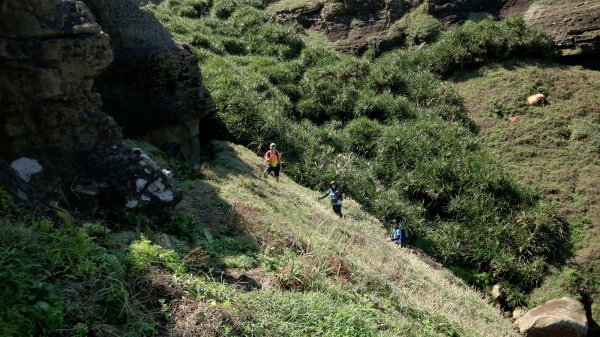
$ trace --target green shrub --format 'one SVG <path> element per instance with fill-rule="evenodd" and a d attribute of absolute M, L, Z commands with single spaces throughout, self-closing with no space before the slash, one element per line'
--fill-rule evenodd
<path fill-rule="evenodd" d="M 325 121 L 334 119 L 343 121 L 347 121 L 353 118 L 352 112 L 362 84 L 360 80 L 368 70 L 367 65 L 364 61 L 347 56 L 341 56 L 334 62 L 319 62 L 307 70 L 304 74 L 303 80 L 300 84 L 300 94 L 303 98 L 299 100 L 296 106 L 300 117 L 309 119 L 313 121 L 321 123 Z"/>
<path fill-rule="evenodd" d="M 544 34 L 527 27 L 522 17 L 515 17 L 499 21 L 487 19 L 477 23 L 468 21 L 462 26 L 444 33 L 438 41 L 430 47 L 422 49 L 414 54 L 415 63 L 439 74 L 446 74 L 458 68 L 488 61 L 495 61 L 513 56 L 523 57 L 546 56 L 550 55 L 552 43 L 550 38 Z"/>
<path fill-rule="evenodd" d="M 161 245 L 153 244 L 141 233 L 140 240 L 131 243 L 130 247 L 131 257 L 134 269 L 138 271 L 147 271 L 152 266 L 161 266 L 172 272 L 178 272 L 183 270 L 183 266 L 178 255 L 172 250 L 164 248 Z"/>
<path fill-rule="evenodd" d="M 474 286 L 480 289 L 485 289 L 492 285 L 493 278 L 489 273 L 485 272 L 479 273 L 472 270 L 462 268 L 458 267 L 450 266 L 448 268 L 457 276 L 465 281 L 469 284 Z"/>
<path fill-rule="evenodd" d="M 439 20 L 428 14 L 424 5 L 422 5 L 412 11 L 393 24 L 392 25 L 389 30 L 389 34 L 393 36 L 405 36 L 406 42 L 410 45 L 417 45 L 426 42 L 430 42 L 434 41 L 441 31 L 442 26 Z"/>
<path fill-rule="evenodd" d="M 63 303 L 60 298 L 60 294 L 56 286 L 36 276 L 39 266 L 27 253 L 24 249 L 17 247 L 11 247 L 3 244 L 0 248 L 0 281 L 2 285 L 0 292 L 0 319 L 3 323 L 0 327 L 0 336 L 29 336 L 54 334 L 56 330 L 62 328 L 64 322 Z"/>
<path fill-rule="evenodd" d="M 89 231 L 97 234 L 106 232 L 100 230 L 100 225 L 88 225 L 83 229 L 70 224 L 56 224 L 46 219 L 29 224 L 0 222 L 0 281 L 4 286 L 0 292 L 0 321 L 9 323 L 0 326 L 0 335 L 7 336 L 61 335 L 61 331 L 70 330 L 76 335 L 84 330 L 84 322 L 98 324 L 111 324 L 119 326 L 118 333 L 124 335 L 135 333 L 152 333 L 155 323 L 151 312 L 130 289 L 135 273 L 129 273 L 127 259 L 111 252 L 96 243 L 87 233 Z"/>
<path fill-rule="evenodd" d="M 169 0 L 165 3 L 178 15 L 183 17 L 192 18 L 197 18 L 207 14 L 209 10 L 209 6 L 211 5 L 211 0 Z"/>
<path fill-rule="evenodd" d="M 245 334 L 260 335 L 292 336 L 305 335 L 336 336 L 377 336 L 380 332 L 377 317 L 377 311 L 367 304 L 344 303 L 341 299 L 337 299 L 325 293 L 317 292 L 296 293 L 292 292 L 281 293 L 270 291 L 264 292 L 253 292 L 241 299 L 250 309 L 245 311 L 251 313 L 242 328 Z"/>
<path fill-rule="evenodd" d="M 0 186 L 0 217 L 5 218 L 10 218 L 21 217 L 25 215 L 26 213 L 25 209 L 21 206 L 14 202 L 13 197 L 3 188 L 5 187 Z"/>
<path fill-rule="evenodd" d="M 348 123 L 344 130 L 348 135 L 348 140 L 351 151 L 367 157 L 371 157 L 376 147 L 379 135 L 381 132 L 381 125 L 375 121 L 364 118 L 357 118 Z"/>
<path fill-rule="evenodd" d="M 418 110 L 417 106 L 404 96 L 394 96 L 393 94 L 385 92 L 379 95 L 375 90 L 370 90 L 362 90 L 354 108 L 354 113 L 356 117 L 366 117 L 382 121 L 394 121 L 413 118 L 416 116 Z"/>
<path fill-rule="evenodd" d="M 168 233 L 177 235 L 178 237 L 183 238 L 194 244 L 198 242 L 200 238 L 200 232 L 201 228 L 191 215 L 185 213 L 181 213 L 173 220 L 164 225 L 163 229 Z"/>

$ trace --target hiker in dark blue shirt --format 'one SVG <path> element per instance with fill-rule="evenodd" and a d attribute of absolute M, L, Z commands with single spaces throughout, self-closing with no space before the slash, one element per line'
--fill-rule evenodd
<path fill-rule="evenodd" d="M 398 246 L 403 246 L 405 242 L 405 233 L 403 229 L 398 226 L 396 219 L 391 220 L 391 224 L 393 227 L 391 240 L 395 242 Z"/>

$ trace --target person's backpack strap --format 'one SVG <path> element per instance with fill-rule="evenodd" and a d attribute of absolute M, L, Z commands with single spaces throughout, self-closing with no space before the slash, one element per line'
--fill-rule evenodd
<path fill-rule="evenodd" d="M 270 150 L 266 152 L 265 157 L 268 161 L 269 160 L 271 159 L 273 155 L 271 151 L 272 150 Z M 280 155 L 278 151 L 276 149 L 274 155 L 276 156 L 278 161 L 280 161 Z"/>

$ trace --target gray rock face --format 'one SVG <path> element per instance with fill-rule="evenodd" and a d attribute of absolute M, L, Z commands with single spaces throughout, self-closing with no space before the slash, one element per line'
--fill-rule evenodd
<path fill-rule="evenodd" d="M 141 165 L 130 149 L 123 145 L 121 131 L 112 118 L 102 112 L 100 95 L 94 90 L 94 80 L 111 62 L 113 57 L 108 35 L 104 33 L 85 4 L 72 0 L 4 0 L 0 8 L 0 98 L 0 160 L 7 168 L 4 177 L 12 176 L 21 182 L 17 184 L 2 183 L 17 187 L 8 189 L 17 194 L 24 182 L 33 193 L 21 193 L 22 196 L 35 193 L 37 197 L 27 196 L 27 200 L 38 198 L 85 213 L 92 213 L 124 208 L 133 196 L 141 198 L 145 193 L 136 190 L 135 183 L 138 176 L 144 174 L 154 181 L 160 180 L 174 196 L 172 200 L 151 199 L 152 203 L 139 203 L 140 208 L 156 209 L 157 213 L 170 207 L 178 201 L 179 194 L 170 187 L 168 180 L 159 169 L 150 165 Z"/>
<path fill-rule="evenodd" d="M 567 1 L 559 1 L 550 5 L 546 5 L 537 3 L 533 3 L 524 14 L 525 21 L 530 25 L 543 31 L 553 37 L 555 44 L 564 56 L 600 52 L 600 2 L 587 0 L 571 0 Z"/>
<path fill-rule="evenodd" d="M 588 324 L 585 311 L 583 305 L 576 301 L 566 298 L 559 299 L 550 301 L 529 311 L 514 323 L 525 336 L 530 337 L 583 337 L 587 335 L 588 328 Z"/>
<path fill-rule="evenodd" d="M 77 167 L 78 171 L 85 172 L 84 176 L 77 181 L 72 190 L 78 197 L 79 204 L 88 209 L 95 209 L 102 208 L 112 210 L 135 210 L 151 216 L 155 219 L 160 220 L 166 219 L 169 210 L 181 200 L 181 192 L 173 188 L 170 181 L 170 173 L 160 167 L 143 151 L 137 147 L 133 149 L 123 144 L 112 148 L 91 153 L 82 164 Z"/>
<path fill-rule="evenodd" d="M 110 43 L 114 53 L 114 61 L 96 82 L 102 97 L 105 111 L 116 119 L 126 137 L 144 137 L 162 149 L 173 148 L 185 158 L 193 161 L 198 150 L 197 146 L 198 126 L 200 119 L 210 112 L 213 106 L 212 99 L 202 83 L 196 53 L 187 45 L 176 42 L 151 13 L 139 9 L 138 2 L 131 0 L 85 0 L 86 4 L 91 8 L 98 22 L 111 37 Z M 169 128 L 170 132 L 165 132 L 165 128 Z M 169 137 L 161 138 L 166 133 Z"/>
<path fill-rule="evenodd" d="M 391 22 L 399 18 L 411 8 L 420 4 L 421 0 L 406 1 L 402 0 L 336 0 L 332 1 L 320 0 L 280 11 L 276 13 L 280 21 L 296 20 L 304 26 L 322 31 L 331 41 L 338 41 L 338 51 L 350 54 L 360 54 L 367 50 L 370 44 L 379 45 L 383 40 L 385 44 L 395 44 L 397 41 L 387 41 L 387 31 Z"/>
<path fill-rule="evenodd" d="M 496 0 L 492 1 L 488 0 L 426 0 L 427 11 L 432 15 L 439 18 L 447 24 L 453 24 L 465 20 L 468 16 L 469 12 L 487 12 L 496 16 L 507 0 Z"/>

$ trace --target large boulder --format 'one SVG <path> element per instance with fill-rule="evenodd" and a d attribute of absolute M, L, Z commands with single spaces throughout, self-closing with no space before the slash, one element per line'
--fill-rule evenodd
<path fill-rule="evenodd" d="M 141 10 L 138 1 L 130 0 L 83 0 L 91 9 L 100 25 L 111 37 L 110 43 L 114 54 L 114 61 L 96 82 L 103 101 L 105 111 L 115 118 L 116 122 L 121 126 L 126 137 L 142 138 L 165 150 L 191 161 L 197 161 L 199 150 L 198 136 L 200 120 L 212 110 L 213 102 L 201 79 L 197 56 L 190 46 L 175 41 L 171 35 L 150 12 Z"/>
<path fill-rule="evenodd" d="M 554 40 L 557 47 L 564 56 L 592 53 L 596 53 L 600 52 L 600 2 L 587 0 L 563 0 L 547 4 L 534 2 L 524 14 L 524 18 L 528 25 L 539 29 L 550 35 Z"/>
<path fill-rule="evenodd" d="M 582 337 L 587 335 L 588 325 L 585 309 L 581 303 L 567 298 L 562 298 L 550 301 L 529 311 L 515 322 L 521 333 L 528 337 Z"/>
<path fill-rule="evenodd" d="M 68 0 L 4 0 L 0 8 L 0 136 L 0 162 L 3 168 L 3 185 L 28 205 L 38 198 L 49 203 L 88 214 L 108 213 L 125 208 L 138 208 L 162 216 L 179 200 L 181 194 L 172 188 L 166 175 L 154 164 L 145 159 L 144 155 L 122 144 L 122 134 L 115 121 L 101 110 L 102 103 L 100 95 L 94 90 L 94 81 L 111 62 L 113 54 L 109 45 L 109 36 L 103 32 L 86 5 L 80 1 Z M 19 183 L 8 183 L 9 178 L 18 179 Z M 148 183 L 140 188 L 140 178 Z"/>

